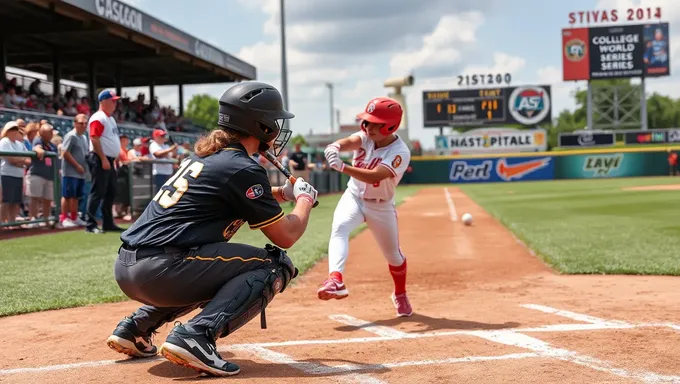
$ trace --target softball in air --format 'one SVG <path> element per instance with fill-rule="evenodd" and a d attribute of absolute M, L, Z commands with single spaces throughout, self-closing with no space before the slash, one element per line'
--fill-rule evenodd
<path fill-rule="evenodd" d="M 468 226 L 472 224 L 472 219 L 473 221 L 472 215 L 468 213 L 464 213 L 462 216 L 462 221 L 464 224 Z"/>

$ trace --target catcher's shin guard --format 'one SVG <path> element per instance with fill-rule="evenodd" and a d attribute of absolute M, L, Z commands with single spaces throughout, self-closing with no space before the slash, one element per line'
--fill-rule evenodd
<path fill-rule="evenodd" d="M 235 289 L 232 298 L 227 301 L 227 306 L 220 315 L 212 336 L 216 339 L 224 337 L 234 332 L 252 319 L 260 312 L 261 318 L 261 328 L 266 330 L 266 321 L 265 308 L 273 299 L 276 294 L 283 292 L 293 278 L 297 277 L 298 271 L 283 249 L 267 244 L 265 248 L 274 262 L 272 266 L 265 268 L 247 272 L 234 278 L 244 280 L 239 288 Z"/>

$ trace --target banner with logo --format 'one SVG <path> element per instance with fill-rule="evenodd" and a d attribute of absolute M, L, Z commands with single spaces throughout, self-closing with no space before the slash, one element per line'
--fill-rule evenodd
<path fill-rule="evenodd" d="M 549 180 L 553 179 L 554 171 L 554 158 L 550 156 L 543 157 L 521 157 L 478 159 L 456 159 L 451 161 L 449 167 L 449 181 L 453 183 L 505 182 L 536 180 Z"/>
<path fill-rule="evenodd" d="M 668 174 L 667 152 L 628 152 L 626 153 L 609 153 L 559 156 L 555 157 L 554 173 L 555 179 L 613 178 L 618 177 L 659 176 Z"/>
<path fill-rule="evenodd" d="M 628 131 L 624 133 L 624 140 L 625 144 L 663 144 L 668 142 L 667 131 L 665 130 L 641 130 L 639 131 Z"/>
<path fill-rule="evenodd" d="M 615 143 L 615 134 L 612 132 L 601 132 L 584 130 L 584 131 L 565 133 L 559 133 L 558 140 L 558 147 L 590 147 L 613 146 Z"/>
<path fill-rule="evenodd" d="M 530 152 L 545 151 L 547 148 L 547 133 L 545 129 L 520 130 L 510 129 L 480 129 L 457 135 L 453 135 L 435 136 L 436 150 L 452 154 L 474 153 L 515 152 Z"/>
<path fill-rule="evenodd" d="M 666 76 L 670 75 L 670 58 L 669 53 L 670 47 L 668 23 L 652 23 L 646 24 L 582 28 L 570 28 L 562 30 L 563 81 L 615 78 L 648 77 Z"/>

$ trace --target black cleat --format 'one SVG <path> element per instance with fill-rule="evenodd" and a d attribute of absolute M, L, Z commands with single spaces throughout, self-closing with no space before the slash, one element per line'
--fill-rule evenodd
<path fill-rule="evenodd" d="M 100 234 L 106 233 L 102 229 L 95 227 L 93 228 L 86 228 L 85 231 L 89 233 Z"/>
<path fill-rule="evenodd" d="M 211 376 L 230 376 L 238 374 L 241 371 L 239 366 L 222 359 L 216 349 L 215 342 L 205 334 L 189 332 L 183 325 L 178 324 L 170 333 L 160 348 L 161 355 L 173 363 L 182 366 L 192 369 L 198 372 Z"/>
<path fill-rule="evenodd" d="M 157 348 L 153 345 L 151 333 L 141 333 L 134 322 L 129 316 L 120 321 L 113 333 L 107 340 L 107 345 L 112 349 L 130 356 L 137 357 L 151 357 L 157 355 Z"/>

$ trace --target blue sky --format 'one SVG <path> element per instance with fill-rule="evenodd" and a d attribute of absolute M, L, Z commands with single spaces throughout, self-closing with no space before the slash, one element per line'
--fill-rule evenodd
<path fill-rule="evenodd" d="M 425 8 L 420 0 L 313 0 L 286 0 L 287 34 L 290 110 L 297 115 L 291 125 L 295 132 L 330 133 L 328 90 L 323 83 L 330 80 L 336 84 L 334 97 L 342 125 L 350 123 L 372 97 L 385 95 L 390 91 L 381 84 L 389 77 L 406 75 L 411 69 L 416 77 L 414 86 L 405 88 L 409 138 L 421 140 L 425 148 L 433 148 L 436 129 L 422 128 L 422 90 L 457 88 L 455 77 L 460 74 L 510 72 L 513 77 L 512 85 L 547 84 L 552 86 L 553 118 L 563 109 L 575 107 L 569 92 L 586 85 L 562 82 L 561 45 L 561 28 L 568 26 L 568 13 L 572 11 L 616 8 L 622 14 L 628 6 L 663 6 L 664 20 L 671 23 L 671 78 L 648 80 L 647 89 L 680 98 L 680 57 L 675 59 L 674 54 L 680 52 L 680 35 L 673 26 L 680 22 L 680 2 L 676 0 L 577 0 L 563 1 L 527 0 L 428 0 Z M 258 67 L 258 79 L 280 87 L 279 0 L 124 0 L 130 4 Z M 230 84 L 185 86 L 185 103 L 193 94 L 206 92 L 218 98 Z M 163 104 L 177 106 L 177 87 L 158 87 L 156 93 Z M 132 95 L 149 88 L 122 90 Z"/>

